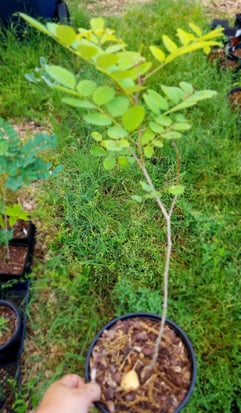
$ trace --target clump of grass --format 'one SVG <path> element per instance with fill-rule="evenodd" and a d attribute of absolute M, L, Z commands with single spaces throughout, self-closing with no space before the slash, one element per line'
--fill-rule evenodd
<path fill-rule="evenodd" d="M 22 43 L 18 41 L 10 34 L 0 46 L 1 66 L 1 115 L 8 118 L 29 119 L 50 123 L 59 137 L 59 158 L 65 169 L 61 176 L 39 188 L 39 208 L 33 217 L 39 228 L 39 239 L 48 240 L 48 252 L 43 261 L 35 259 L 28 327 L 30 332 L 26 339 L 23 396 L 30 405 L 36 405 L 43 391 L 52 380 L 69 371 L 82 373 L 87 348 L 98 328 L 115 315 L 130 311 L 146 311 L 159 312 L 161 307 L 161 281 L 156 275 L 160 273 L 159 250 L 163 237 L 161 218 L 149 203 L 142 209 L 130 200 L 129 194 L 135 192 L 136 172 L 131 169 L 126 172 L 114 171 L 111 175 L 103 170 L 101 164 L 89 154 L 91 128 L 82 125 L 80 112 L 75 112 L 61 104 L 58 94 L 50 95 L 49 89 L 39 88 L 26 82 L 24 75 L 38 66 L 40 54 L 57 64 L 63 62 L 65 67 L 74 65 L 80 76 L 88 68 L 79 66 L 74 58 L 49 39 L 35 33 L 33 37 Z M 186 330 L 193 343 L 198 361 L 198 381 L 194 395 L 185 410 L 190 413 L 198 412 L 237 413 L 241 408 L 238 392 L 240 373 L 238 322 L 240 317 L 240 256 L 241 234 L 238 224 L 240 207 L 240 126 L 237 114 L 231 112 L 226 96 L 233 80 L 229 72 L 218 72 L 200 53 L 177 60 L 171 71 L 153 80 L 155 86 L 161 83 L 172 84 L 191 79 L 197 89 L 216 89 L 219 96 L 192 111 L 192 129 L 179 145 L 185 172 L 182 176 L 183 183 L 187 182 L 189 189 L 177 204 L 174 216 L 174 254 L 171 262 L 169 316 Z M 162 34 L 174 32 L 177 27 L 185 27 L 190 20 L 206 27 L 208 23 L 199 6 L 185 1 L 157 1 L 135 8 L 121 18 L 108 17 L 109 21 L 134 48 L 140 42 L 160 44 Z M 171 170 L 173 166 L 171 150 L 165 157 L 160 153 L 152 167 L 157 184 L 163 164 Z M 81 14 L 76 4 L 71 2 L 71 10 L 76 26 Z M 160 226 L 155 226 L 158 219 Z"/>

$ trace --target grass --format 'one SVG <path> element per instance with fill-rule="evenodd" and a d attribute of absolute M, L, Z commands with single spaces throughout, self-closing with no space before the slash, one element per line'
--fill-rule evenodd
<path fill-rule="evenodd" d="M 64 164 L 64 172 L 57 180 L 45 182 L 38 190 L 38 207 L 31 217 L 38 227 L 39 241 L 48 251 L 44 261 L 37 254 L 31 277 L 33 281 L 24 359 L 24 380 L 22 394 L 18 396 L 19 412 L 25 411 L 26 405 L 35 407 L 44 390 L 52 380 L 69 371 L 83 374 L 85 356 L 89 345 L 97 330 L 113 316 L 131 311 L 151 311 L 160 314 L 162 299 L 162 256 L 165 246 L 163 223 L 158 211 L 151 202 L 139 207 L 130 198 L 140 177 L 135 170 L 105 172 L 99 162 L 89 155 L 90 129 L 82 124 L 79 113 L 61 104 L 60 96 L 43 87 L 37 87 L 28 83 L 23 75 L 38 66 L 40 56 L 45 56 L 48 61 L 70 67 L 94 78 L 95 74 L 56 44 L 39 34 L 32 32 L 21 43 L 10 33 L 0 44 L 1 73 L 0 78 L 1 102 L 0 115 L 13 122 L 34 120 L 54 130 L 59 135 L 59 149 L 56 161 Z M 185 409 L 187 413 L 201 412 L 234 413 L 241 411 L 239 390 L 241 373 L 238 349 L 240 345 L 240 249 L 241 241 L 240 218 L 240 114 L 231 112 L 226 95 L 233 81 L 229 72 L 219 73 L 200 52 L 179 59 L 167 70 L 153 80 L 152 87 L 162 84 L 176 84 L 181 80 L 192 81 L 196 88 L 216 89 L 219 95 L 211 101 L 204 102 L 191 111 L 192 129 L 179 144 L 182 157 L 182 180 L 186 187 L 185 195 L 179 199 L 173 218 L 174 253 L 171 264 L 169 309 L 168 316 L 185 330 L 193 343 L 198 363 L 198 379 L 194 394 Z M 160 44 L 162 33 L 174 34 L 176 27 L 186 28 L 189 20 L 208 28 L 208 23 L 200 7 L 184 1 L 170 2 L 161 0 L 131 9 L 123 18 L 107 17 L 108 23 L 127 40 L 131 47 L 138 47 L 139 42 Z M 154 164 L 149 164 L 157 183 L 162 170 L 172 171 L 174 159 L 167 147 Z M 74 17 L 74 25 L 87 25 L 87 13 L 71 2 L 71 13 Z"/>

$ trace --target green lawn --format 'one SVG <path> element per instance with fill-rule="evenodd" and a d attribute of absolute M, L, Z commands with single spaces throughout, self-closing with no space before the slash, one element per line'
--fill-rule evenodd
<path fill-rule="evenodd" d="M 17 401 L 27 401 L 28 407 L 35 407 L 44 390 L 52 380 L 69 371 L 83 374 L 85 356 L 89 345 L 97 330 L 113 316 L 132 311 L 147 311 L 161 313 L 163 256 L 165 249 L 164 224 L 157 208 L 151 201 L 139 206 L 129 196 L 136 191 L 136 183 L 142 178 L 135 169 L 105 171 L 100 161 L 89 154 L 92 129 L 84 124 L 79 111 L 62 104 L 60 95 L 43 84 L 35 85 L 28 82 L 24 75 L 33 72 L 42 55 L 49 62 L 74 69 L 80 76 L 96 78 L 95 72 L 51 40 L 31 30 L 20 42 L 10 33 L 0 40 L 0 116 L 14 123 L 35 121 L 57 134 L 59 143 L 58 152 L 51 160 L 64 166 L 64 170 L 59 177 L 46 182 L 37 188 L 37 208 L 31 215 L 38 228 L 38 248 L 46 253 L 44 259 L 37 255 L 31 276 L 32 290 L 24 357 L 23 390 Z M 182 159 L 181 179 L 186 188 L 185 194 L 179 198 L 173 217 L 173 253 L 171 261 L 168 317 L 181 326 L 191 339 L 197 356 L 198 376 L 195 391 L 184 412 L 191 413 L 235 413 L 240 412 L 240 292 L 241 233 L 240 218 L 241 197 L 240 180 L 241 164 L 240 113 L 231 111 L 226 95 L 234 83 L 231 73 L 218 71 L 201 51 L 177 60 L 153 80 L 151 86 L 178 84 L 181 80 L 190 81 L 198 89 L 215 89 L 218 93 L 214 99 L 203 102 L 189 112 L 193 127 L 178 144 Z M 105 19 L 133 49 L 143 42 L 144 52 L 148 55 L 147 44 L 160 45 L 162 33 L 174 36 L 177 27 L 186 29 L 189 22 L 194 22 L 204 29 L 209 29 L 209 22 L 200 8 L 184 0 L 174 1 L 160 0 L 131 10 L 123 17 L 109 17 Z M 164 170 L 167 180 L 175 165 L 172 151 L 167 147 L 149 167 L 157 184 Z M 88 16 L 84 10 L 77 9 L 77 3 L 71 3 L 74 25 L 88 27 Z"/>

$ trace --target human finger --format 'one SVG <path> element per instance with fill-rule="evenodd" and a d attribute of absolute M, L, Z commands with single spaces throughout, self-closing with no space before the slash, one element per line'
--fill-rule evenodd
<path fill-rule="evenodd" d="M 59 380 L 59 384 L 60 383 L 64 385 L 69 388 L 79 388 L 83 386 L 85 384 L 83 379 L 79 376 L 76 374 L 68 374 L 64 376 Z"/>

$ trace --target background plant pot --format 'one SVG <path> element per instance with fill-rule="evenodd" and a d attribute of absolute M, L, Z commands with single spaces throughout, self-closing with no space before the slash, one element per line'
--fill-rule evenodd
<path fill-rule="evenodd" d="M 30 290 L 30 280 L 26 280 L 21 282 L 17 282 L 13 284 L 5 283 L 0 284 L 0 298 L 11 302 L 14 306 L 18 308 L 20 314 L 22 327 L 20 336 L 8 353 L 4 351 L 4 354 L 0 354 L 0 389 L 3 391 L 0 394 L 0 412 L 3 406 L 5 412 L 12 412 L 12 405 L 16 398 L 16 392 L 20 392 L 21 384 L 21 355 L 23 350 L 27 319 L 27 314 L 26 310 L 29 302 Z"/>
<path fill-rule="evenodd" d="M 188 401 L 193 391 L 194 386 L 196 378 L 196 361 L 194 352 L 190 341 L 187 336 L 178 325 L 171 321 L 167 319 L 166 324 L 176 335 L 181 340 L 185 347 L 190 361 L 191 369 L 191 377 L 189 386 L 184 398 L 177 407 L 173 411 L 173 413 L 177 413 L 181 411 Z M 158 315 L 150 313 L 130 313 L 116 318 L 112 320 L 103 327 L 97 334 L 90 346 L 88 352 L 86 360 L 85 369 L 85 378 L 87 382 L 91 381 L 91 373 L 90 362 L 92 355 L 94 349 L 99 339 L 105 331 L 113 328 L 116 323 L 120 320 L 127 320 L 132 318 L 136 318 L 140 320 L 147 319 L 151 320 L 155 322 L 160 322 L 162 318 Z M 110 411 L 105 407 L 103 403 L 97 401 L 96 406 L 102 413 L 110 413 Z"/>
<path fill-rule="evenodd" d="M 6 318 L 9 315 L 10 321 L 10 326 L 8 326 L 8 329 L 11 329 L 11 324 L 13 324 L 14 328 L 7 340 L 6 342 L 2 343 L 0 341 L 0 357 L 10 352 L 18 341 L 21 335 L 22 328 L 21 321 L 20 313 L 18 309 L 14 304 L 9 301 L 5 300 L 0 300 L 0 316 L 4 315 Z M 6 310 L 10 314 L 4 314 Z"/>
<path fill-rule="evenodd" d="M 228 94 L 228 98 L 231 104 L 231 108 L 234 110 L 241 109 L 241 87 L 236 87 L 232 89 L 231 89 Z"/>
<path fill-rule="evenodd" d="M 30 243 L 26 244 L 23 242 L 10 242 L 8 246 L 9 250 L 9 259 L 6 259 L 6 247 L 0 245 L 0 281 L 6 281 L 12 279 L 20 278 L 27 274 L 31 272 L 31 268 L 34 250 L 35 238 L 33 237 Z"/>

